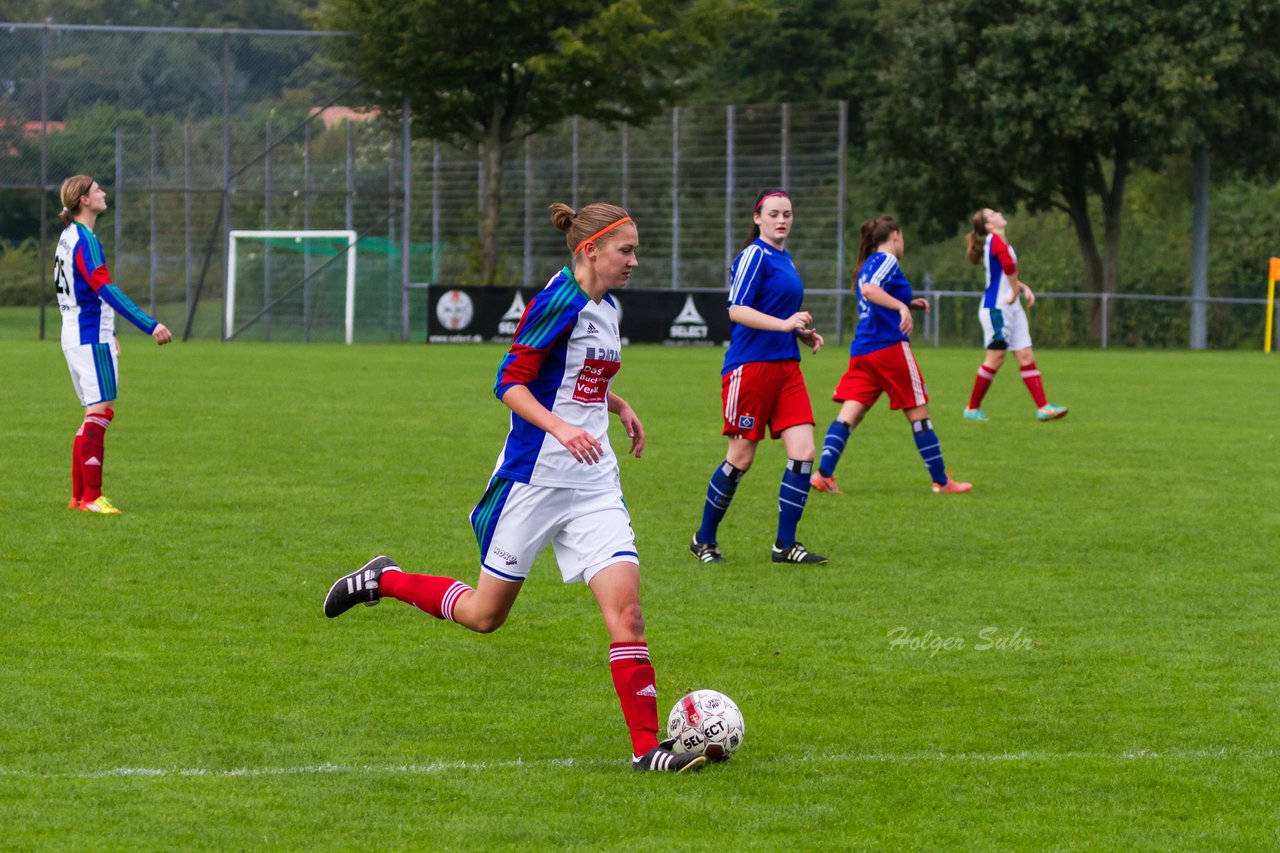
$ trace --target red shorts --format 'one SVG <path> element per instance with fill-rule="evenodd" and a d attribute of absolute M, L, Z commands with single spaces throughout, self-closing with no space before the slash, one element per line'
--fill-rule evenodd
<path fill-rule="evenodd" d="M 798 360 L 775 362 L 757 362 L 744 364 L 722 376 L 722 395 L 724 422 L 722 434 L 758 442 L 764 439 L 766 425 L 775 440 L 783 431 L 799 424 L 815 424 L 812 408 Z"/>
<path fill-rule="evenodd" d="M 850 357 L 848 368 L 834 392 L 833 399 L 838 402 L 856 401 L 870 408 L 886 392 L 889 396 L 891 410 L 924 406 L 929 400 L 925 383 L 908 343 L 904 341 L 867 354 Z"/>

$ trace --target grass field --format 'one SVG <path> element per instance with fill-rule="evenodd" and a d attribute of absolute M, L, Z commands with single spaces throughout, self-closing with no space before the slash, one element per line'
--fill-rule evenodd
<path fill-rule="evenodd" d="M 1253 353 L 1039 352 L 1051 400 L 1072 406 L 1065 421 L 1039 425 L 1015 371 L 1004 370 L 988 398 L 989 424 L 960 420 L 979 350 L 920 350 L 938 431 L 951 472 L 976 484 L 969 496 L 934 496 L 901 415 L 877 408 L 855 434 L 838 473 L 845 496 L 812 495 L 799 536 L 832 562 L 821 568 L 776 567 L 768 561 L 783 451 L 765 446 L 721 529 L 727 564 L 705 568 L 686 553 L 712 466 L 718 461 L 718 350 L 631 347 L 615 386 L 646 423 L 649 451 L 621 465 L 644 566 L 644 599 L 663 712 L 687 689 L 712 686 L 736 698 L 748 721 L 744 748 L 731 762 L 690 778 L 635 774 L 607 669 L 607 639 L 587 590 L 562 584 L 548 555 L 540 561 L 507 626 L 477 637 L 393 601 L 326 621 L 319 606 L 330 581 L 377 553 L 388 553 L 410 568 L 475 580 L 475 543 L 466 519 L 487 478 L 506 427 L 505 409 L 489 393 L 498 347 L 177 344 L 161 350 L 131 330 L 125 334 L 120 408 L 108 436 L 106 492 L 127 514 L 112 519 L 67 511 L 68 457 L 79 415 L 58 344 L 0 340 L 6 400 L 0 470 L 0 634 L 0 848 L 11 849 L 1134 849 L 1274 849 L 1280 842 L 1280 630 L 1276 553 L 1280 524 L 1280 383 L 1275 362 Z M 838 347 L 804 362 L 822 433 L 836 409 L 825 397 L 845 362 Z"/>

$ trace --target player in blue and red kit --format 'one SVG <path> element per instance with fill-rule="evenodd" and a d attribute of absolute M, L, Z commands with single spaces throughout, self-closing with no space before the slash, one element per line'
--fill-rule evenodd
<path fill-rule="evenodd" d="M 55 255 L 54 280 L 63 322 L 61 340 L 74 387 L 86 414 L 73 442 L 72 475 L 73 494 L 68 507 L 101 514 L 121 514 L 119 510 L 101 493 L 106 429 L 112 423 L 117 393 L 119 348 L 113 320 L 118 313 L 163 346 L 171 340 L 170 330 L 135 305 L 112 281 L 101 245 L 93 232 L 98 216 L 107 209 L 106 193 L 90 176 L 78 175 L 64 180 L 60 193 L 63 208 L 59 215 L 65 227 L 59 239 Z"/>
<path fill-rule="evenodd" d="M 358 603 L 374 604 L 382 597 L 394 598 L 480 633 L 490 633 L 504 624 L 538 554 L 551 543 L 565 583 L 583 581 L 596 598 L 610 638 L 610 668 L 632 743 L 632 763 L 636 770 L 678 772 L 701 769 L 707 758 L 692 753 L 674 754 L 670 742 L 659 743 L 656 681 L 645 636 L 639 593 L 639 559 L 630 518 L 619 483 L 619 465 L 608 435 L 609 413 L 616 414 L 630 439 L 630 452 L 639 459 L 646 441 L 642 424 L 626 401 L 609 389 L 622 359 L 618 308 L 608 290 L 625 287 L 637 263 L 638 230 L 626 212 L 617 206 L 596 203 L 576 213 L 565 204 L 552 204 L 552 219 L 574 254 L 573 270 L 562 268 L 527 305 L 496 378 L 495 395 L 511 409 L 511 427 L 486 491 L 470 516 L 480 551 L 480 574 L 475 589 L 451 577 L 407 573 L 382 555 L 335 582 L 325 598 L 324 614 L 334 618 Z"/>
<path fill-rule="evenodd" d="M 978 370 L 969 403 L 963 414 L 966 420 L 988 420 L 981 408 L 983 399 L 1005 358 L 1005 351 L 1012 351 L 1020 366 L 1021 376 L 1037 408 L 1036 417 L 1043 422 L 1065 417 L 1069 409 L 1048 402 L 1032 348 L 1028 319 L 1019 297 L 1025 295 L 1028 309 L 1035 303 L 1035 293 L 1020 280 L 1016 255 L 1005 239 L 1006 219 L 1001 212 L 985 208 L 972 215 L 973 230 L 966 236 L 968 258 L 972 264 L 983 264 L 985 275 L 985 287 L 978 316 L 984 331 L 985 358 Z"/>
<path fill-rule="evenodd" d="M 723 434 L 729 437 L 727 456 L 715 469 L 708 485 L 701 526 L 693 537 L 689 551 L 704 564 L 724 561 L 717 540 L 718 527 L 728 509 L 741 478 L 752 465 L 758 444 L 769 430 L 774 439 L 782 439 L 788 458 L 780 488 L 777 532 L 771 559 L 778 563 L 821 564 L 828 561 L 796 541 L 796 531 L 808 497 L 814 452 L 812 408 L 801 370 L 799 342 L 818 353 L 824 338 L 813 328 L 813 316 L 802 308 L 805 289 L 785 244 L 794 217 L 790 197 L 781 189 L 766 189 L 755 200 L 752 231 L 732 264 L 728 302 L 732 337 L 722 367 Z"/>
<path fill-rule="evenodd" d="M 859 257 L 860 268 L 856 280 L 858 300 L 858 322 L 850 349 L 849 366 L 832 396 L 841 406 L 840 412 L 827 431 L 818 470 L 812 477 L 813 488 L 838 494 L 833 474 L 851 433 L 883 393 L 888 393 L 891 409 L 903 409 L 936 493 L 961 493 L 970 491 L 971 484 L 952 480 L 946 470 L 940 446 L 929 417 L 927 387 L 908 343 L 913 327 L 912 308 L 928 311 L 927 300 L 915 297 L 899 263 L 905 249 L 900 225 L 892 217 L 882 216 L 862 224 Z"/>

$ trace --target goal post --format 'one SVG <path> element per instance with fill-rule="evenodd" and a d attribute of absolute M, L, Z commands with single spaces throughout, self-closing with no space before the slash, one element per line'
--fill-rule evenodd
<path fill-rule="evenodd" d="M 357 259 L 356 245 L 358 238 L 355 230 L 233 230 L 229 232 L 228 257 L 226 268 L 225 321 L 224 340 L 228 340 L 235 335 L 235 319 L 237 256 L 237 242 L 243 240 L 256 240 L 291 239 L 297 242 L 308 239 L 344 240 L 346 244 L 342 252 L 346 257 L 344 328 L 346 345 L 353 343 L 354 327 L 354 306 Z"/>

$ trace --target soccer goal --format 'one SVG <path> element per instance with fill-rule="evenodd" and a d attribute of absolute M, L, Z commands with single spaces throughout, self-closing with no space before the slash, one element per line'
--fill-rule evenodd
<path fill-rule="evenodd" d="M 304 339 L 308 340 L 318 305 L 324 305 L 315 292 L 323 292 L 325 282 L 334 279 L 339 255 L 343 256 L 345 268 L 345 299 L 343 311 L 344 341 L 349 344 L 353 343 L 357 254 L 356 250 L 357 234 L 354 230 L 231 230 L 229 234 L 225 297 L 225 339 L 229 340 L 249 326 L 261 322 L 269 332 L 273 314 L 292 298 L 299 306 L 293 310 L 305 332 Z M 237 327 L 237 294 L 245 295 L 246 287 L 250 289 L 251 305 L 259 296 L 263 307 Z M 240 243 L 248 241 L 262 244 L 245 259 L 240 258 L 238 248 Z M 279 258 L 286 255 L 297 260 L 293 267 L 282 264 Z M 274 247 L 277 260 L 271 260 Z"/>

